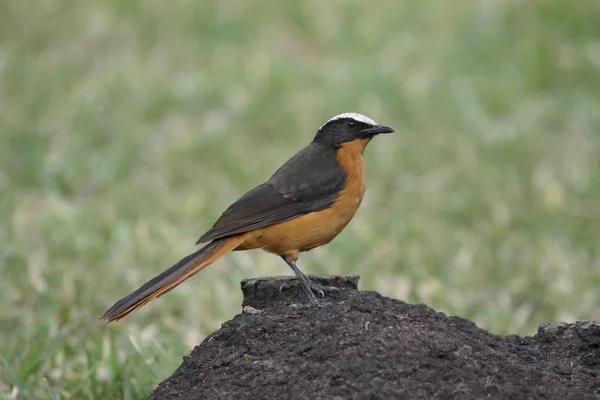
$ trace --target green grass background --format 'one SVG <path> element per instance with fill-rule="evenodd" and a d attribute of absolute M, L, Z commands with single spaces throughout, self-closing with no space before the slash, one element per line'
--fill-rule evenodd
<path fill-rule="evenodd" d="M 96 320 L 108 306 L 195 248 L 193 244 L 230 202 L 263 180 L 312 137 L 322 122 L 341 112 L 356 111 L 395 128 L 398 133 L 377 138 L 365 152 L 369 188 L 362 206 L 350 226 L 329 246 L 304 255 L 300 266 L 310 274 L 360 274 L 362 287 L 411 302 L 423 302 L 440 311 L 468 318 L 496 334 L 534 334 L 538 325 L 551 320 L 600 319 L 600 2 L 591 0 L 483 1 L 247 1 L 3 0 L 0 9 L 0 397 L 16 399 L 43 398 L 143 398 L 178 366 L 182 357 L 205 336 L 241 310 L 240 279 L 291 273 L 278 258 L 258 251 L 232 254 L 118 324 L 105 326 Z"/>

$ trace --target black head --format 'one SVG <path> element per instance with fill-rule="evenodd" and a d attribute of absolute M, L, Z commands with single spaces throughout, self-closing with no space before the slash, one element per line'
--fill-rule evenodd
<path fill-rule="evenodd" d="M 320 127 L 314 139 L 314 141 L 330 147 L 339 148 L 343 143 L 359 139 L 371 139 L 378 134 L 395 132 L 392 128 L 379 124 L 367 117 L 363 115 L 355 113 L 345 113 L 336 116 L 327 121 L 324 125 Z"/>

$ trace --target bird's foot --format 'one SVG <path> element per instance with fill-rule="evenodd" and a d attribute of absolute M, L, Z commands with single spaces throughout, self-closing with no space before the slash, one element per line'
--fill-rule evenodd
<path fill-rule="evenodd" d="M 316 297 L 313 295 L 315 294 L 321 298 L 325 298 L 325 293 L 330 292 L 340 292 L 340 289 L 338 287 L 322 285 L 312 280 L 307 278 L 306 280 L 308 285 L 313 293 L 308 296 L 311 303 L 316 304 Z M 281 292 L 290 288 L 292 284 L 288 283 L 284 283 L 280 286 L 279 291 Z M 300 283 L 303 282 L 299 279 Z"/>
<path fill-rule="evenodd" d="M 310 279 L 308 279 L 308 283 L 312 291 L 316 294 L 322 298 L 324 298 L 326 292 L 340 292 L 340 288 L 333 286 L 328 286 L 322 285 Z"/>

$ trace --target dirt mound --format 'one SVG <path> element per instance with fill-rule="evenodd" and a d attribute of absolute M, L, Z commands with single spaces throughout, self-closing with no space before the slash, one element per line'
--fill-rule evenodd
<path fill-rule="evenodd" d="M 600 399 L 600 325 L 590 322 L 548 324 L 540 328 L 535 337 L 499 336 L 485 332 L 468 320 L 439 313 L 424 305 L 411 305 L 373 292 L 356 290 L 357 277 L 312 278 L 324 284 L 340 287 L 341 291 L 328 293 L 320 308 L 306 306 L 306 297 L 295 280 L 286 278 L 268 278 L 243 281 L 244 312 L 225 324 L 196 347 L 172 376 L 160 384 L 152 394 L 151 399 L 394 399 Z M 283 282 L 289 287 L 282 291 L 278 290 Z"/>

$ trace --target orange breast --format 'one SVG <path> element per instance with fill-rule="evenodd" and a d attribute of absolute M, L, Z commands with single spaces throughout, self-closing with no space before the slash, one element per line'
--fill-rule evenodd
<path fill-rule="evenodd" d="M 307 214 L 292 220 L 266 227 L 249 233 L 245 242 L 238 249 L 260 248 L 279 255 L 285 254 L 296 260 L 299 251 L 306 251 L 328 243 L 339 234 L 350 221 L 355 214 L 362 201 L 366 187 L 362 154 L 370 139 L 361 139 L 345 143 L 337 152 L 337 159 L 347 173 L 347 177 L 343 188 L 333 205 L 327 209 Z"/>

